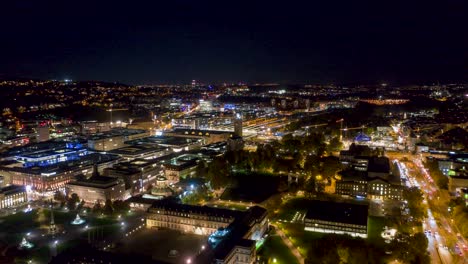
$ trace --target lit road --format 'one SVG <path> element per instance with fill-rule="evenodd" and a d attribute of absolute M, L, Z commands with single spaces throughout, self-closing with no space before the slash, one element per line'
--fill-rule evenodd
<path fill-rule="evenodd" d="M 423 166 L 421 159 L 415 155 L 406 154 L 405 156 L 409 156 L 412 162 L 407 164 L 413 168 L 406 168 L 402 162 L 403 166 L 399 166 L 402 177 L 407 177 L 409 186 L 417 186 L 423 191 L 425 199 L 424 203 L 428 205 L 427 210 L 428 215 L 423 224 L 424 230 L 429 242 L 428 248 L 433 263 L 442 263 L 446 264 L 457 263 L 468 263 L 465 259 L 466 255 L 463 248 L 466 242 L 463 238 L 457 237 L 458 229 L 452 222 L 449 214 L 447 205 L 450 200 L 450 196 L 447 192 L 441 191 L 430 176 L 428 172 Z"/>

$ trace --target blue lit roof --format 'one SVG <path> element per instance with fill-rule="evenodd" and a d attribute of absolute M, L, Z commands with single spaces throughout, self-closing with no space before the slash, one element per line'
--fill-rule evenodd
<path fill-rule="evenodd" d="M 208 241 L 210 245 L 214 248 L 229 235 L 230 231 L 230 229 L 226 228 L 219 228 L 219 229 L 209 236 Z"/>
<path fill-rule="evenodd" d="M 361 142 L 370 141 L 371 139 L 371 137 L 370 137 L 365 134 L 361 132 L 355 137 L 355 141 Z"/>

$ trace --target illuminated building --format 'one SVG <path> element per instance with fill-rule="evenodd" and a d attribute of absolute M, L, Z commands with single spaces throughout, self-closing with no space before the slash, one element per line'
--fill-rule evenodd
<path fill-rule="evenodd" d="M 4 209 L 14 207 L 25 204 L 28 201 L 26 188 L 25 186 L 11 185 L 6 187 L 0 188 L 0 209 Z"/>
<path fill-rule="evenodd" d="M 174 183 L 178 182 L 182 178 L 186 178 L 195 175 L 198 164 L 198 159 L 187 155 L 182 155 L 182 156 L 170 159 L 170 160 L 163 162 L 164 174 L 169 183 Z"/>
<path fill-rule="evenodd" d="M 343 176 L 341 180 L 336 182 L 335 193 L 341 195 L 355 197 L 367 198 L 372 200 L 376 199 L 383 200 L 401 200 L 402 196 L 403 188 L 399 181 L 391 181 L 379 178 L 369 178 L 364 176 L 360 176 L 354 177 Z"/>
<path fill-rule="evenodd" d="M 48 141 L 50 138 L 49 128 L 46 124 L 45 126 L 39 126 L 37 129 L 37 141 L 40 142 Z"/>
<path fill-rule="evenodd" d="M 154 202 L 147 212 L 147 228 L 165 228 L 177 230 L 186 233 L 192 233 L 202 235 L 209 235 L 208 240 L 208 246 L 196 256 L 194 263 L 254 263 L 256 254 L 256 241 L 262 239 L 268 228 L 268 224 L 267 211 L 263 208 L 256 206 L 251 207 L 246 212 L 201 206 L 196 206 L 176 203 L 164 200 Z"/>
<path fill-rule="evenodd" d="M 213 111 L 213 102 L 208 100 L 201 100 L 199 101 L 200 111 L 205 112 L 209 112 Z"/>
<path fill-rule="evenodd" d="M 176 130 L 164 133 L 164 136 L 157 136 L 142 138 L 126 142 L 129 146 L 140 145 L 144 145 L 156 148 L 159 147 L 164 147 L 169 149 L 170 151 L 175 152 L 187 151 L 189 150 L 196 149 L 203 145 L 203 141 L 201 137 L 197 136 L 189 135 L 189 133 L 183 133 L 187 130 Z"/>
<path fill-rule="evenodd" d="M 243 136 L 243 123 L 242 115 L 240 113 L 236 113 L 235 116 L 233 123 L 234 123 L 234 136 L 241 137 Z"/>
<path fill-rule="evenodd" d="M 133 145 L 109 151 L 110 154 L 114 154 L 126 159 L 126 160 L 143 159 L 153 159 L 161 157 L 169 154 L 173 151 L 166 147 L 158 146 L 141 144 L 139 145 Z"/>
<path fill-rule="evenodd" d="M 401 200 L 403 188 L 400 177 L 391 173 L 389 159 L 386 157 L 354 156 L 351 158 L 347 156 L 348 152 L 342 152 L 343 156 L 341 156 L 342 162 L 346 160 L 348 168 L 341 172 L 341 179 L 336 181 L 335 193 L 340 195 L 347 196 L 384 200 L 388 199 L 393 200 Z"/>
<path fill-rule="evenodd" d="M 193 140 L 197 140 L 197 145 L 192 144 L 191 148 L 198 147 L 202 145 L 209 144 L 226 141 L 229 138 L 233 136 L 233 133 L 229 131 L 204 130 L 181 129 L 176 129 L 164 134 L 172 137 L 189 138 Z M 189 145 L 184 149 L 189 151 Z"/>
<path fill-rule="evenodd" d="M 151 135 L 149 131 L 133 129 L 120 129 L 116 128 L 105 133 L 101 133 L 92 135 L 88 140 L 88 148 L 99 151 L 108 151 L 128 146 L 124 143 L 127 141 L 148 137 Z"/>
<path fill-rule="evenodd" d="M 234 134 L 232 137 L 228 138 L 227 143 L 228 150 L 233 151 L 238 151 L 243 149 L 244 147 L 244 142 L 242 137 L 243 135 L 243 121 L 242 116 L 240 113 L 236 113 L 233 121 L 234 125 Z"/>
<path fill-rule="evenodd" d="M 82 145 L 77 143 L 68 143 L 64 145 L 66 147 L 48 149 L 42 150 L 38 150 L 26 152 L 19 154 L 14 157 L 17 161 L 22 163 L 24 167 L 29 167 L 38 166 L 42 167 L 52 165 L 61 162 L 76 160 L 80 159 L 80 158 L 89 154 L 88 150 L 82 147 Z"/>
<path fill-rule="evenodd" d="M 367 238 L 368 216 L 368 210 L 369 206 L 366 204 L 359 204 L 339 203 L 324 201 L 317 201 L 311 201 L 308 208 L 309 208 L 304 220 L 305 230 L 308 231 L 326 233 L 345 234 Z"/>
<path fill-rule="evenodd" d="M 66 187 L 67 193 L 71 194 L 75 193 L 83 200 L 88 203 L 104 202 L 107 200 L 123 200 L 126 195 L 125 184 L 123 180 L 118 178 L 102 176 L 98 173 L 96 164 L 93 171 L 93 175 L 89 179 L 84 178 L 78 179 L 67 183 Z"/>
<path fill-rule="evenodd" d="M 157 178 L 162 176 L 164 172 L 159 160 L 154 160 L 137 159 L 125 162 L 121 162 L 117 164 L 110 168 L 106 168 L 103 173 L 105 176 L 114 177 L 122 179 L 125 184 L 125 189 L 128 190 L 131 195 L 142 192 L 142 191 L 146 190 L 148 186 L 156 184 Z"/>
<path fill-rule="evenodd" d="M 85 174 L 86 175 L 91 174 L 93 166 L 97 161 L 99 168 L 111 166 L 118 161 L 118 156 L 113 155 L 93 153 L 82 157 L 77 160 L 61 162 L 52 165 L 42 166 L 20 167 L 0 167 L 0 175 L 10 179 L 13 184 L 17 185 L 30 186 L 35 191 L 40 193 L 53 192 L 65 188 L 65 184 L 75 179 L 76 176 Z"/>
<path fill-rule="evenodd" d="M 185 204 L 178 204 L 163 200 L 161 201 L 155 201 L 147 213 L 147 219 L 146 223 L 148 228 L 166 228 L 180 231 L 186 233 L 191 233 L 201 235 L 210 235 L 220 228 L 225 228 L 234 221 L 236 217 L 240 216 L 243 212 L 202 206 L 187 205 Z"/>

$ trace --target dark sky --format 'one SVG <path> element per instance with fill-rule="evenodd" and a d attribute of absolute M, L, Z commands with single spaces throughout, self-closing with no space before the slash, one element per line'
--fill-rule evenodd
<path fill-rule="evenodd" d="M 395 1 L 378 0 L 368 1 L 351 0 L 267 1 L 254 0 L 244 1 L 161 0 L 145 1 L 83 1 L 13 0 L 0 2 L 0 76 L 21 76 L 34 78 L 120 81 L 130 83 L 180 83 L 195 79 L 207 82 L 232 81 L 259 81 L 323 83 L 358 83 L 381 82 L 400 83 L 438 81 L 466 81 L 468 76 L 468 12 L 466 0 L 421 1 L 417 0 Z"/>

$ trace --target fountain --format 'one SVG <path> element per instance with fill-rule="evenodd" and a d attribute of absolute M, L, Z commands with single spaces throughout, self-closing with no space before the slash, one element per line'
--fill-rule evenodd
<path fill-rule="evenodd" d="M 86 222 L 85 221 L 85 220 L 81 218 L 80 218 L 79 214 L 77 214 L 75 219 L 70 223 L 73 225 L 80 225 Z"/>
<path fill-rule="evenodd" d="M 19 243 L 19 248 L 22 249 L 29 249 L 33 247 L 34 247 L 34 245 L 28 241 L 27 241 L 25 237 L 23 237 L 23 238 L 20 244 Z"/>

